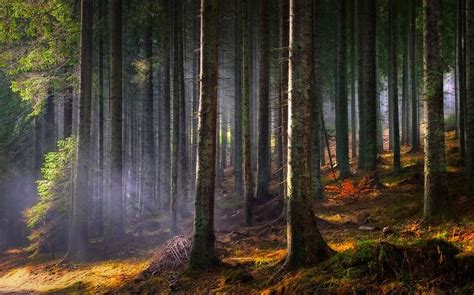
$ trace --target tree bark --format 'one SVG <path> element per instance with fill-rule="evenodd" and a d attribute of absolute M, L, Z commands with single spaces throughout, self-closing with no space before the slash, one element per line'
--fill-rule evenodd
<path fill-rule="evenodd" d="M 340 179 L 345 179 L 350 175 L 349 162 L 348 124 L 348 111 L 347 88 L 347 48 L 346 35 L 347 0 L 337 0 L 336 3 L 336 81 L 336 153 L 338 166 L 340 174 Z"/>
<path fill-rule="evenodd" d="M 72 216 L 69 233 L 68 250 L 66 256 L 66 260 L 83 260 L 87 258 L 87 253 L 88 235 L 87 230 L 88 210 L 88 203 L 91 197 L 91 190 L 89 184 L 90 145 L 91 119 L 92 74 L 92 33 L 93 11 L 91 0 L 81 0 L 81 29 L 80 52 L 80 73 L 79 120 L 77 146 L 77 158 L 75 170 L 74 195 L 72 202 Z"/>
<path fill-rule="evenodd" d="M 466 89 L 466 126 L 468 126 L 466 133 L 466 148 L 467 158 L 468 184 L 468 191 L 471 196 L 474 196 L 474 0 L 466 0 L 466 17 L 465 15 L 466 22 L 466 63 L 466 80 L 467 84 Z"/>
<path fill-rule="evenodd" d="M 420 152 L 420 140 L 419 123 L 418 116 L 419 118 L 417 90 L 416 71 L 416 46 L 415 42 L 416 28 L 415 21 L 416 23 L 416 1 L 409 1 L 409 26 L 410 24 L 409 33 L 409 60 L 410 66 L 411 100 L 411 113 L 412 117 L 411 121 L 412 125 L 411 133 L 412 147 L 411 152 Z"/>
<path fill-rule="evenodd" d="M 397 42 L 397 22 L 396 5 L 395 0 L 389 0 L 389 7 L 388 11 L 389 15 L 389 54 L 388 85 L 388 94 L 392 107 L 392 122 L 391 126 L 393 130 L 392 141 L 393 139 L 393 165 L 394 171 L 398 171 L 401 169 L 400 152 L 400 140 L 399 123 L 398 100 L 398 87 L 397 48 L 396 44 Z"/>
<path fill-rule="evenodd" d="M 318 229 L 312 207 L 311 166 L 311 86 L 313 71 L 312 61 L 313 57 L 312 38 L 312 10 L 313 0 L 290 0 L 290 21 L 289 86 L 289 111 L 288 176 L 288 243 L 288 254 L 283 268 L 293 268 L 316 264 L 328 258 L 332 252 L 322 237 Z"/>
<path fill-rule="evenodd" d="M 193 238 L 193 242 L 190 257 L 190 267 L 193 269 L 205 269 L 211 267 L 217 263 L 217 259 L 215 251 L 214 216 L 214 197 L 216 157 L 217 105 L 217 70 L 218 66 L 217 53 L 218 27 L 218 0 L 201 0 L 201 21 L 200 50 L 201 54 L 200 79 L 200 97 L 198 143 L 198 155 L 196 188 L 195 211 Z"/>
<path fill-rule="evenodd" d="M 425 164 L 424 221 L 431 221 L 443 217 L 449 210 L 449 196 L 447 187 L 444 136 L 443 86 L 442 38 L 441 34 L 442 30 L 442 0 L 423 0 L 424 64 L 424 107 L 426 119 L 425 150 Z"/>
<path fill-rule="evenodd" d="M 244 196 L 243 169 L 243 155 L 242 112 L 242 25 L 241 21 L 242 17 L 242 7 L 239 0 L 234 0 L 235 8 L 235 14 L 236 18 L 235 29 L 235 48 L 234 95 L 234 148 L 233 152 L 234 156 L 233 165 L 235 177 L 235 190 L 238 196 Z"/>
<path fill-rule="evenodd" d="M 255 199 L 263 201 L 267 199 L 269 194 L 269 185 L 271 177 L 270 125 L 270 99 L 269 95 L 270 63 L 270 24 L 269 19 L 270 1 L 259 1 L 260 5 L 260 15 L 259 26 L 260 30 L 259 47 L 258 51 L 260 55 L 259 62 L 259 99 L 258 130 L 257 181 L 256 195 Z"/>
<path fill-rule="evenodd" d="M 250 113 L 251 110 L 250 105 L 250 56 L 251 48 L 249 42 L 249 9 L 248 0 L 242 0 L 242 79 L 242 117 L 243 139 L 243 165 L 244 187 L 244 212 L 244 222 L 246 226 L 251 226 L 253 223 L 252 216 L 254 181 L 253 176 L 251 155 L 252 144 L 251 146 Z"/>
<path fill-rule="evenodd" d="M 109 211 L 108 218 L 107 239 L 119 239 L 124 233 L 124 219 L 122 171 L 122 0 L 111 0 L 111 93 L 110 100 L 111 120 L 110 159 L 110 173 L 111 189 L 110 202 L 108 206 Z"/>

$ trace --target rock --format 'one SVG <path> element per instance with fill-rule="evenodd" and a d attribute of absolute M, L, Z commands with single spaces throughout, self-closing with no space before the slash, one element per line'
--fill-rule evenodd
<path fill-rule="evenodd" d="M 386 236 L 393 233 L 393 230 L 388 226 L 387 226 L 383 228 L 382 232 L 383 236 Z"/>

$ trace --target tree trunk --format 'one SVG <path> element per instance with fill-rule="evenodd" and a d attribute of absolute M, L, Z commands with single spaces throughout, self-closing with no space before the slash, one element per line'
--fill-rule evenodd
<path fill-rule="evenodd" d="M 45 154 L 56 150 L 56 138 L 55 115 L 55 99 L 53 94 L 48 91 L 45 107 L 43 111 L 44 125 L 44 140 L 43 149 Z"/>
<path fill-rule="evenodd" d="M 416 70 L 416 46 L 415 42 L 416 28 L 415 21 L 416 23 L 416 1 L 409 1 L 409 26 L 410 24 L 409 33 L 409 61 L 410 65 L 411 99 L 411 113 L 412 117 L 411 124 L 412 129 L 411 131 L 412 147 L 411 152 L 420 152 L 420 141 L 418 113 L 418 100 L 417 93 Z"/>
<path fill-rule="evenodd" d="M 241 21 L 242 15 L 242 7 L 239 0 L 234 0 L 235 8 L 235 47 L 234 96 L 234 148 L 233 153 L 234 155 L 233 166 L 235 177 L 235 190 L 238 196 L 244 196 L 243 171 L 243 165 L 242 118 L 242 35 L 242 25 Z"/>
<path fill-rule="evenodd" d="M 337 0 L 336 3 L 336 153 L 338 166 L 340 173 L 340 179 L 346 179 L 350 174 L 349 161 L 348 126 L 348 114 L 347 91 L 347 51 L 346 34 L 347 0 Z"/>
<path fill-rule="evenodd" d="M 468 98 L 466 102 L 466 126 L 469 126 L 466 131 L 466 147 L 467 159 L 468 185 L 469 183 L 468 189 L 470 196 L 474 195 L 474 0 L 466 0 L 466 17 L 465 15 L 466 22 L 466 51 L 465 49 L 466 57 L 466 80 L 467 84 L 466 91 L 467 92 L 466 97 Z"/>
<path fill-rule="evenodd" d="M 444 135 L 443 87 L 442 37 L 442 0 L 423 0 L 424 64 L 424 106 L 426 119 L 425 150 L 425 164 L 424 173 L 425 177 L 424 208 L 424 217 L 425 221 L 431 221 L 443 217 L 449 210 L 449 196 L 447 188 Z"/>
<path fill-rule="evenodd" d="M 217 70 L 218 66 L 217 53 L 218 27 L 218 0 L 201 0 L 201 27 L 200 50 L 201 54 L 200 79 L 200 97 L 199 120 L 198 143 L 198 155 L 196 188 L 195 211 L 193 241 L 190 257 L 190 267 L 193 269 L 206 269 L 216 264 L 217 260 L 215 249 L 214 218 L 214 184 L 216 163 L 217 101 Z"/>
<path fill-rule="evenodd" d="M 109 239 L 116 239 L 120 237 L 124 234 L 123 197 L 122 170 L 122 4 L 121 0 L 111 0 L 111 94 L 110 98 L 111 104 L 111 128 L 110 151 L 111 194 L 109 207 L 107 237 Z"/>
<path fill-rule="evenodd" d="M 173 79 L 172 84 L 172 123 L 171 146 L 171 202 L 170 207 L 171 227 L 170 229 L 172 234 L 176 234 L 178 230 L 177 225 L 178 180 L 179 150 L 179 103 L 180 99 L 179 94 L 180 81 L 179 76 L 179 47 L 178 43 L 179 35 L 179 28 L 178 24 L 179 20 L 178 15 L 179 0 L 173 0 L 172 5 L 173 17 L 172 15 L 173 55 L 173 68 L 172 75 Z"/>
<path fill-rule="evenodd" d="M 171 133 L 171 107 L 170 103 L 171 99 L 171 71 L 170 58 L 171 54 L 170 41 L 170 17 L 169 12 L 171 8 L 170 0 L 162 0 L 163 7 L 162 14 L 163 31 L 162 36 L 162 49 L 161 49 L 163 58 L 162 77 L 163 88 L 162 97 L 162 106 L 161 127 L 163 136 L 161 156 L 161 160 L 162 166 L 161 170 L 162 184 L 162 190 L 161 195 L 164 199 L 162 201 L 162 208 L 168 210 L 169 210 L 171 203 L 171 156 L 171 147 L 170 143 Z"/>
<path fill-rule="evenodd" d="M 278 104 L 278 116 L 279 120 L 278 125 L 278 156 L 279 166 L 278 170 L 279 186 L 279 195 L 283 200 L 285 204 L 287 195 L 286 186 L 286 178 L 287 144 L 287 139 L 288 95 L 288 63 L 289 29 L 289 4 L 287 0 L 279 0 L 279 79 Z M 286 203 L 284 209 L 286 211 Z"/>
<path fill-rule="evenodd" d="M 351 44 L 350 50 L 351 58 L 350 63 L 351 71 L 351 155 L 353 159 L 357 157 L 357 131 L 356 108 L 356 83 L 357 79 L 356 70 L 356 45 L 357 43 L 355 31 L 357 26 L 356 17 L 357 12 L 356 1 L 350 1 L 350 18 L 351 22 L 350 27 L 350 36 Z"/>
<path fill-rule="evenodd" d="M 364 90 L 364 45 L 365 31 L 364 4 L 364 0 L 356 0 L 357 20 L 357 24 L 356 28 L 357 32 L 357 36 L 358 62 L 358 96 L 359 100 L 358 104 L 359 116 L 359 148 L 358 167 L 361 171 L 365 169 L 366 147 L 366 100 Z"/>
<path fill-rule="evenodd" d="M 154 198 L 155 162 L 154 130 L 153 105 L 153 63 L 152 59 L 153 55 L 152 24 L 151 15 L 148 15 L 144 38 L 146 69 L 144 85 L 144 117 L 144 137 L 143 164 L 143 178 L 142 176 L 143 185 L 142 186 L 143 190 L 141 198 L 142 204 L 140 208 L 140 215 L 150 215 L 154 210 Z"/>
<path fill-rule="evenodd" d="M 320 167 L 321 157 L 320 145 L 322 112 L 323 86 L 323 82 L 321 64 L 321 48 L 319 40 L 321 40 L 322 24 L 321 1 L 317 1 L 313 3 L 312 11 L 313 17 L 313 34 L 312 39 L 314 48 L 313 49 L 313 63 L 314 67 L 313 82 L 311 101 L 312 119 L 312 167 L 312 196 L 314 200 L 323 200 L 323 188 L 321 182 L 321 171 Z M 286 116 L 288 113 L 287 106 L 286 108 Z M 288 126 L 287 121 L 285 126 Z M 287 153 L 288 148 L 286 148 Z"/>
<path fill-rule="evenodd" d="M 256 200 L 267 200 L 269 193 L 269 184 L 271 177 L 270 125 L 270 99 L 269 95 L 270 61 L 270 24 L 269 19 L 270 1 L 260 1 L 260 15 L 259 26 L 260 30 L 259 49 L 258 51 L 260 55 L 259 62 L 259 95 L 258 134 L 257 177 Z"/>
<path fill-rule="evenodd" d="M 466 84 L 466 50 L 466 19 L 465 6 L 466 2 L 463 0 L 457 0 L 457 56 L 458 70 L 459 92 L 459 132 L 460 150 L 461 158 L 465 165 L 466 145 Z"/>
<path fill-rule="evenodd" d="M 245 213 L 244 217 L 246 226 L 251 226 L 253 223 L 252 217 L 253 197 L 254 183 L 251 156 L 251 151 L 252 147 L 251 143 L 250 116 L 250 58 L 251 48 L 249 42 L 249 17 L 248 19 L 249 11 L 248 0 L 242 0 L 242 117 L 243 139 L 243 156 L 244 190 Z"/>
<path fill-rule="evenodd" d="M 90 145 L 91 123 L 91 106 L 92 84 L 92 32 L 93 12 L 91 0 L 81 0 L 81 25 L 80 58 L 80 97 L 79 120 L 77 146 L 77 157 L 75 170 L 74 193 L 74 197 L 72 201 L 72 218 L 70 224 L 68 250 L 66 256 L 66 260 L 83 260 L 87 258 L 87 252 L 88 236 L 87 232 L 88 210 L 88 203 L 91 198 L 91 190 L 89 184 Z"/>
<path fill-rule="evenodd" d="M 376 5 L 375 0 L 363 0 L 362 2 L 364 13 L 363 17 L 365 18 L 363 30 L 365 31 L 364 35 L 363 52 L 363 88 L 364 102 L 366 111 L 365 130 L 364 130 L 366 142 L 365 171 L 369 173 L 375 173 L 377 169 L 377 102 L 376 79 L 376 32 L 375 28 L 376 22 L 376 13 L 375 9 Z"/>
<path fill-rule="evenodd" d="M 332 252 L 322 237 L 318 229 L 312 207 L 311 166 L 311 86 L 313 71 L 312 61 L 313 57 L 312 38 L 312 10 L 313 0 L 290 0 L 290 32 L 289 91 L 289 119 L 288 180 L 288 254 L 284 267 L 292 268 L 316 264 L 328 258 Z"/>
<path fill-rule="evenodd" d="M 396 5 L 395 0 L 389 0 L 389 7 L 388 11 L 389 15 L 389 58 L 388 62 L 389 66 L 388 73 L 388 91 L 389 101 L 391 101 L 392 109 L 392 122 L 391 126 L 393 130 L 392 140 L 393 138 L 393 161 L 394 171 L 398 172 L 401 168 L 400 155 L 400 140 L 399 123 L 398 100 L 398 86 L 397 49 L 396 45 L 397 41 L 397 22 Z"/>

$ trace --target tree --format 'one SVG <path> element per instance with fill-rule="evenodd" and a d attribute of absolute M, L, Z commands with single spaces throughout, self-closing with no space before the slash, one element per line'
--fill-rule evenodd
<path fill-rule="evenodd" d="M 400 155 L 400 140 L 399 123 L 398 100 L 398 88 L 397 49 L 396 42 L 397 44 L 397 23 L 396 4 L 394 0 L 389 0 L 389 7 L 388 11 L 389 17 L 389 46 L 388 69 L 388 91 L 389 101 L 391 101 L 392 116 L 391 116 L 393 132 L 393 160 L 394 170 L 398 172 L 401 168 Z"/>
<path fill-rule="evenodd" d="M 198 142 L 198 154 L 195 203 L 195 214 L 193 232 L 193 240 L 190 258 L 190 267 L 193 269 L 205 269 L 217 264 L 217 259 L 215 249 L 214 218 L 214 198 L 216 163 L 216 143 L 217 121 L 217 70 L 218 66 L 217 53 L 218 27 L 218 0 L 201 0 L 201 20 L 200 49 L 201 55 L 200 64 L 200 96 Z"/>
<path fill-rule="evenodd" d="M 110 175 L 111 189 L 110 202 L 108 206 L 109 211 L 107 215 L 108 218 L 107 231 L 106 235 L 108 239 L 115 239 L 119 238 L 124 234 L 123 197 L 122 170 L 122 0 L 111 0 L 111 76 L 110 115 L 111 124 L 110 151 Z"/>
<path fill-rule="evenodd" d="M 474 1 L 466 1 L 466 52 L 466 80 L 467 84 L 466 91 L 467 89 L 466 114 L 466 126 L 469 126 L 466 131 L 466 146 L 467 158 L 468 184 L 468 190 L 471 196 L 474 194 L 474 121 Z"/>
<path fill-rule="evenodd" d="M 243 171 L 243 156 L 242 113 L 242 31 L 242 25 L 241 21 L 242 7 L 239 0 L 234 0 L 236 17 L 235 26 L 235 55 L 234 96 L 234 159 L 233 163 L 235 178 L 235 190 L 238 195 L 243 196 L 244 192 Z"/>
<path fill-rule="evenodd" d="M 283 269 L 311 265 L 318 263 L 328 258 L 332 252 L 322 237 L 318 229 L 312 207 L 311 162 L 311 86 L 313 71 L 312 61 L 313 57 L 312 28 L 312 10 L 313 0 L 291 0 L 290 4 L 289 83 L 289 115 L 288 170 L 287 174 L 288 184 L 288 213 L 287 217 L 288 223 L 288 254 Z"/>
<path fill-rule="evenodd" d="M 287 139 L 287 122 L 288 110 L 287 106 L 288 100 L 288 54 L 289 32 L 289 4 L 287 0 L 279 0 L 279 18 L 278 16 L 279 24 L 279 80 L 278 103 L 278 116 L 279 120 L 278 125 L 278 150 L 279 166 L 278 170 L 279 182 L 279 195 L 286 203 L 286 173 Z"/>
<path fill-rule="evenodd" d="M 375 27 L 376 19 L 375 0 L 362 0 L 361 2 L 363 13 L 364 23 L 361 29 L 364 30 L 363 37 L 363 55 L 362 60 L 363 72 L 362 79 L 363 87 L 362 85 L 364 99 L 362 103 L 364 103 L 365 107 L 366 116 L 364 124 L 364 131 L 365 147 L 364 168 L 372 177 L 376 177 L 377 165 L 377 102 L 376 79 L 376 32 Z"/>
<path fill-rule="evenodd" d="M 250 70 L 249 63 L 250 65 L 249 23 L 248 15 L 249 11 L 248 0 L 242 0 L 242 79 L 242 117 L 243 139 L 243 165 L 244 187 L 244 198 L 245 206 L 244 210 L 245 226 L 251 226 L 253 222 L 252 219 L 252 210 L 254 185 L 251 156 L 252 156 L 250 123 L 251 120 L 250 115 L 250 75 Z"/>
<path fill-rule="evenodd" d="M 271 178 L 270 139 L 270 100 L 269 93 L 270 71 L 270 24 L 269 19 L 270 1 L 259 1 L 260 5 L 259 34 L 259 51 L 260 56 L 259 61 L 259 93 L 258 126 L 258 135 L 257 178 L 256 199 L 264 200 L 268 197 L 269 191 L 269 183 Z"/>
<path fill-rule="evenodd" d="M 459 133 L 460 149 L 461 159 L 464 161 L 466 153 L 466 83 L 466 29 L 465 23 L 467 22 L 466 15 L 465 7 L 466 1 L 458 0 L 457 3 L 457 61 L 458 65 L 457 72 L 458 70 L 459 92 Z"/>
<path fill-rule="evenodd" d="M 425 169 L 424 218 L 427 222 L 441 217 L 447 213 L 449 206 L 449 200 L 447 187 L 444 136 L 443 86 L 443 68 L 441 48 L 442 48 L 442 0 L 423 0 L 423 13 L 424 51 L 424 109 L 426 117 L 425 154 Z"/>
<path fill-rule="evenodd" d="M 336 3 L 336 81 L 336 155 L 341 179 L 347 178 L 350 174 L 349 165 L 349 160 L 348 127 L 348 114 L 347 91 L 347 56 L 346 35 L 347 0 L 337 0 Z"/>
<path fill-rule="evenodd" d="M 417 91 L 416 68 L 416 42 L 415 38 L 416 32 L 416 1 L 409 1 L 409 58 L 410 70 L 411 110 L 411 117 L 412 115 L 411 123 L 411 127 L 412 152 L 419 152 L 420 148 L 419 121 L 418 118 L 418 102 Z"/>
<path fill-rule="evenodd" d="M 153 54 L 152 25 L 152 18 L 150 14 L 148 14 L 145 26 L 144 44 L 145 48 L 146 69 L 144 91 L 145 117 L 144 132 L 145 138 L 143 160 L 143 189 L 140 210 L 141 215 L 152 213 L 154 208 L 154 195 L 155 163 L 154 127 L 153 108 L 153 63 L 152 58 Z"/>
<path fill-rule="evenodd" d="M 91 123 L 91 106 L 92 84 L 92 33 L 93 11 L 91 0 L 81 0 L 81 29 L 80 52 L 80 69 L 79 120 L 77 146 L 77 158 L 75 170 L 74 192 L 72 202 L 72 212 L 69 235 L 68 248 L 66 256 L 66 260 L 82 260 L 87 258 L 87 253 L 88 235 L 87 230 L 88 202 L 91 195 L 89 184 L 90 141 Z"/>

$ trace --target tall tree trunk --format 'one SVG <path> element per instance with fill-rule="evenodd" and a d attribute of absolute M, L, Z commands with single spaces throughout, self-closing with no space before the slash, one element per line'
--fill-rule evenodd
<path fill-rule="evenodd" d="M 107 239 L 116 239 L 120 237 L 124 234 L 124 217 L 122 171 L 122 0 L 111 0 L 111 94 L 110 98 L 111 104 L 111 126 L 110 155 L 111 191 L 110 202 L 108 206 L 109 211 L 108 218 Z"/>
<path fill-rule="evenodd" d="M 179 12 L 179 0 L 173 0 L 172 5 L 173 17 L 172 15 L 173 54 L 173 68 L 172 75 L 173 79 L 172 84 L 172 123 L 171 146 L 171 202 L 170 206 L 171 222 L 171 233 L 176 234 L 178 230 L 177 226 L 178 200 L 178 188 L 179 142 L 179 104 L 180 100 L 179 93 L 180 82 L 179 75 L 179 43 L 178 41 L 180 32 L 179 31 Z"/>
<path fill-rule="evenodd" d="M 188 200 L 188 156 L 187 149 L 188 145 L 186 127 L 186 105 L 185 92 L 184 69 L 184 31 L 182 23 L 183 23 L 183 10 L 182 1 L 177 1 L 176 14 L 176 28 L 175 33 L 177 33 L 177 48 L 175 48 L 175 54 L 177 54 L 175 61 L 175 67 L 177 67 L 177 71 L 179 82 L 178 91 L 179 95 L 178 114 L 179 119 L 178 128 L 178 185 L 177 192 L 181 202 L 179 207 L 181 215 L 185 216 L 188 213 L 185 206 Z"/>
<path fill-rule="evenodd" d="M 250 28 L 249 23 L 249 6 L 248 0 L 242 0 L 242 80 L 242 117 L 243 139 L 243 166 L 244 188 L 244 201 L 245 205 L 244 221 L 246 226 L 251 226 L 253 223 L 252 217 L 253 197 L 254 184 L 251 155 L 252 156 L 251 151 L 252 147 L 251 143 L 250 114 L 251 109 L 250 104 L 250 68 L 251 56 L 250 58 L 251 48 L 249 42 L 249 32 Z"/>
<path fill-rule="evenodd" d="M 409 33 L 409 57 L 410 69 L 411 103 L 411 113 L 412 117 L 411 121 L 412 125 L 411 135 L 412 143 L 412 152 L 419 152 L 420 148 L 420 138 L 418 114 L 419 113 L 418 108 L 417 85 L 416 76 L 416 45 L 415 43 L 416 27 L 415 23 L 416 19 L 416 1 L 409 1 L 409 26 L 410 24 Z"/>
<path fill-rule="evenodd" d="M 347 178 L 350 174 L 349 163 L 348 127 L 348 114 L 347 91 L 347 48 L 346 35 L 347 0 L 337 0 L 336 3 L 336 81 L 336 155 L 341 179 Z"/>
<path fill-rule="evenodd" d="M 201 25 L 200 50 L 201 54 L 200 79 L 200 97 L 198 143 L 198 156 L 195 205 L 195 212 L 193 236 L 193 242 L 190 257 L 190 266 L 194 269 L 205 269 L 217 264 L 217 259 L 215 249 L 214 218 L 214 187 L 216 160 L 217 104 L 217 70 L 218 66 L 217 53 L 218 27 L 218 0 L 201 0 Z"/>
<path fill-rule="evenodd" d="M 321 182 L 321 171 L 320 167 L 321 157 L 320 145 L 321 131 L 322 110 L 323 90 L 322 92 L 323 85 L 321 61 L 321 48 L 319 40 L 321 40 L 322 30 L 322 24 L 321 1 L 315 1 L 312 8 L 313 20 L 313 32 L 312 39 L 314 48 L 313 49 L 313 63 L 314 67 L 313 82 L 311 101 L 312 117 L 312 166 L 312 196 L 314 200 L 323 200 L 323 188 Z M 288 107 L 286 107 L 286 113 L 288 116 Z M 289 100 L 287 96 L 285 100 Z M 287 121 L 285 126 L 288 126 Z"/>
<path fill-rule="evenodd" d="M 350 49 L 351 58 L 350 62 L 351 82 L 351 155 L 353 159 L 357 157 L 357 131 L 356 108 L 356 83 L 357 79 L 356 70 L 356 46 L 357 42 L 355 33 L 357 24 L 356 17 L 357 12 L 356 1 L 350 1 L 350 19 L 351 20 L 350 27 L 350 38 L 351 42 Z"/>
<path fill-rule="evenodd" d="M 364 4 L 363 0 L 356 0 L 357 20 L 357 24 L 356 28 L 357 32 L 358 66 L 357 72 L 358 70 L 358 96 L 359 100 L 358 104 L 359 116 L 359 148 L 358 167 L 361 171 L 365 169 L 366 147 L 366 100 L 364 90 L 364 45 L 365 31 Z"/>
<path fill-rule="evenodd" d="M 155 161 L 154 131 L 153 104 L 153 63 L 152 59 L 153 55 L 152 24 L 152 16 L 148 14 L 144 38 L 144 45 L 146 65 L 146 75 L 144 84 L 144 117 L 144 134 L 143 175 L 142 180 L 143 182 L 142 203 L 140 215 L 150 215 L 154 210 L 154 199 Z"/>
<path fill-rule="evenodd" d="M 409 127 L 408 121 L 409 123 L 408 110 L 408 91 L 409 93 L 408 84 L 408 29 L 409 31 L 408 24 L 409 24 L 408 19 L 405 18 L 406 21 L 404 21 L 402 35 L 402 61 L 403 65 L 402 66 L 402 138 L 401 142 L 403 145 L 407 145 L 409 141 Z M 406 13 L 408 9 L 408 1 L 404 1 L 404 13 Z"/>
<path fill-rule="evenodd" d="M 474 1 L 470 0 L 466 0 L 466 35 L 466 40 L 466 80 L 467 84 L 466 91 L 467 91 L 466 95 L 467 99 L 466 104 L 466 126 L 469 126 L 466 131 L 466 146 L 467 160 L 468 182 L 469 184 L 468 189 L 470 196 L 474 195 Z"/>
<path fill-rule="evenodd" d="M 376 173 L 377 167 L 377 102 L 376 79 L 376 32 L 375 28 L 376 22 L 376 0 L 363 0 L 364 20 L 365 18 L 363 30 L 365 31 L 364 35 L 363 54 L 363 84 L 364 102 L 366 110 L 366 115 L 365 130 L 363 131 L 366 135 L 365 136 L 366 155 L 365 156 L 365 171 L 372 174 Z"/>
<path fill-rule="evenodd" d="M 89 184 L 90 143 L 91 125 L 91 107 L 92 85 L 92 38 L 93 7 L 91 0 L 81 0 L 81 25 L 80 58 L 80 97 L 79 120 L 77 146 L 77 157 L 75 170 L 74 195 L 72 202 L 72 216 L 69 233 L 68 250 L 66 256 L 66 260 L 82 260 L 87 258 L 87 253 L 88 235 L 87 230 L 88 210 L 88 203 L 91 197 L 91 190 Z"/>
<path fill-rule="evenodd" d="M 257 178 L 256 199 L 265 200 L 268 198 L 269 192 L 269 183 L 271 178 L 270 139 L 270 99 L 269 94 L 270 62 L 270 24 L 269 19 L 270 1 L 260 1 L 260 15 L 259 26 L 260 30 L 259 49 L 258 51 L 260 55 L 259 62 L 259 96 L 258 135 Z"/>
<path fill-rule="evenodd" d="M 170 27 L 170 18 L 171 0 L 162 0 L 164 9 L 162 11 L 162 21 L 164 30 L 162 34 L 162 54 L 163 58 L 162 77 L 163 88 L 162 97 L 162 119 L 161 126 L 163 134 L 162 150 L 161 155 L 162 168 L 161 172 L 162 182 L 162 189 L 161 196 L 163 196 L 162 204 L 162 208 L 168 210 L 171 204 L 171 147 L 170 143 L 171 133 L 171 83 L 171 55 L 170 36 L 171 32 Z"/>
<path fill-rule="evenodd" d="M 423 5 L 424 59 L 424 106 L 426 119 L 425 150 L 425 164 L 424 173 L 425 177 L 424 208 L 424 220 L 430 221 L 441 217 L 446 214 L 449 209 L 449 198 L 447 186 L 446 171 L 444 135 L 443 87 L 442 37 L 442 0 L 424 0 Z"/>
<path fill-rule="evenodd" d="M 313 71 L 312 61 L 313 57 L 312 38 L 312 10 L 313 0 L 290 0 L 290 34 L 289 89 L 289 122 L 288 165 L 288 239 L 288 254 L 283 268 L 291 268 L 312 265 L 328 258 L 332 252 L 322 237 L 318 229 L 312 207 L 311 164 L 311 87 Z"/>
<path fill-rule="evenodd" d="M 278 154 L 279 166 L 278 170 L 279 184 L 279 196 L 286 202 L 287 191 L 286 190 L 286 172 L 287 150 L 287 139 L 288 95 L 288 57 L 289 35 L 289 2 L 286 0 L 279 0 L 279 80 L 278 103 L 278 116 L 279 120 L 278 127 L 279 132 L 278 137 Z M 286 203 L 284 209 L 286 211 Z"/>
<path fill-rule="evenodd" d="M 389 7 L 388 11 L 389 15 L 389 54 L 388 85 L 388 91 L 389 101 L 391 101 L 392 109 L 392 122 L 391 126 L 393 130 L 392 140 L 393 139 L 393 161 L 394 170 L 398 172 L 401 168 L 400 155 L 400 140 L 399 123 L 398 100 L 398 76 L 397 59 L 398 59 L 396 43 L 397 43 L 397 22 L 396 5 L 395 0 L 389 0 Z"/>
<path fill-rule="evenodd" d="M 242 119 L 242 35 L 242 25 L 241 21 L 242 15 L 242 7 L 239 0 L 234 0 L 236 21 L 235 26 L 235 53 L 234 90 L 234 148 L 233 153 L 234 155 L 233 166 L 235 177 L 235 190 L 238 196 L 244 196 L 243 171 L 243 164 Z"/>
<path fill-rule="evenodd" d="M 465 52 L 466 44 L 466 16 L 465 5 L 466 1 L 462 0 L 458 0 L 457 3 L 457 56 L 458 70 L 459 92 L 459 129 L 460 137 L 459 135 L 460 147 L 461 158 L 464 162 L 466 151 L 466 115 L 465 117 L 466 109 L 466 50 Z"/>

